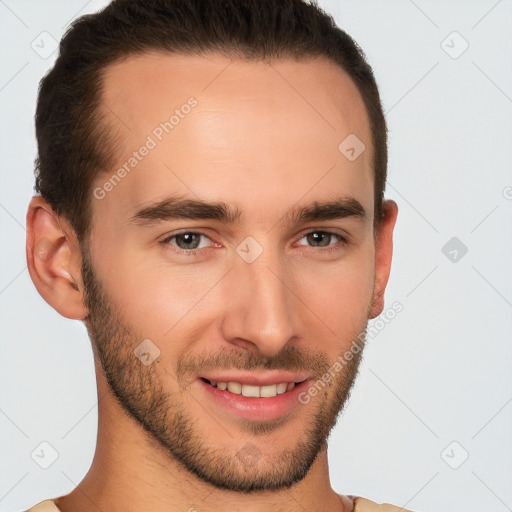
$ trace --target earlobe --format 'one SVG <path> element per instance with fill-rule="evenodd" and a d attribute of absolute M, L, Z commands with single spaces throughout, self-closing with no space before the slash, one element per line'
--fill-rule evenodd
<path fill-rule="evenodd" d="M 393 231 L 395 226 L 398 213 L 398 207 L 395 201 L 391 200 L 385 200 L 383 206 L 383 217 L 377 235 L 375 262 L 375 283 L 369 319 L 374 318 L 381 314 L 384 308 L 384 295 L 390 273 L 393 250 Z"/>
<path fill-rule="evenodd" d="M 84 319 L 87 315 L 87 310 L 84 304 L 83 286 L 81 280 L 81 258 L 80 249 L 76 236 L 68 223 L 57 215 L 46 201 L 38 196 L 34 196 L 30 202 L 27 214 L 27 233 L 26 250 L 27 264 L 31 278 L 40 294 L 46 302 L 66 318 L 77 319 Z"/>

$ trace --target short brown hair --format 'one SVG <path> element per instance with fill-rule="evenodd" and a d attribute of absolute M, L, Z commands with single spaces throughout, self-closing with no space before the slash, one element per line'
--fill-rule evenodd
<path fill-rule="evenodd" d="M 112 137 L 100 113 L 103 70 L 107 65 L 126 57 L 154 50 L 172 53 L 197 54 L 212 51 L 225 55 L 257 60 L 282 57 L 295 59 L 323 56 L 340 66 L 354 81 L 362 97 L 370 119 L 374 153 L 374 188 L 375 206 L 374 229 L 381 219 L 387 170 L 387 127 L 375 78 L 362 50 L 352 38 L 337 26 L 332 18 L 316 5 L 296 0 L 115 0 L 101 11 L 81 17 L 74 21 L 61 40 L 58 57 L 53 68 L 41 79 L 36 114 L 36 132 L 38 147 L 35 188 L 49 203 L 56 213 L 67 218 L 81 242 L 90 230 L 91 196 L 92 184 L 99 172 L 111 170 L 113 154 Z"/>

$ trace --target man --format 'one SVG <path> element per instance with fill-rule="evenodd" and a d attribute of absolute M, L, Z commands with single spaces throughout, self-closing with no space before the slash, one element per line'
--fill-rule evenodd
<path fill-rule="evenodd" d="M 44 299 L 64 317 L 85 321 L 92 343 L 97 376 L 99 425 L 97 447 L 90 471 L 71 494 L 42 502 L 30 511 L 191 511 L 384 511 L 405 510 L 356 497 L 339 495 L 330 487 L 326 441 L 348 397 L 359 368 L 368 320 L 382 313 L 392 257 L 392 235 L 397 215 L 397 204 L 383 198 L 387 165 L 386 126 L 373 74 L 356 43 L 316 6 L 297 0 L 116 0 L 99 13 L 80 18 L 64 36 L 55 66 L 42 81 L 36 116 L 38 148 L 36 191 L 27 213 L 27 257 L 31 278 Z"/>

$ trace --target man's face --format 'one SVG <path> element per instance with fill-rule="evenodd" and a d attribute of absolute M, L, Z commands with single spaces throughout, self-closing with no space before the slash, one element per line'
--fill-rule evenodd
<path fill-rule="evenodd" d="M 323 60 L 260 62 L 156 54 L 132 57 L 106 70 L 103 108 L 115 142 L 116 166 L 95 179 L 91 239 L 84 257 L 83 276 L 87 291 L 88 329 L 108 382 L 129 417 L 144 427 L 172 458 L 202 479 L 218 487 L 238 491 L 286 488 L 304 477 L 315 460 L 349 394 L 358 367 L 364 330 L 371 313 L 375 273 L 375 250 L 373 234 L 373 182 L 371 137 L 368 117 L 356 87 L 342 70 Z M 354 161 L 337 147 L 352 133 L 367 147 Z M 337 201 L 346 201 L 301 219 L 290 211 Z M 173 207 L 172 199 L 222 204 L 223 208 Z M 282 393 L 283 383 L 304 381 L 278 396 L 248 397 L 242 395 Z M 236 381 L 225 390 L 211 385 L 208 381 Z M 352 349 L 355 357 L 346 361 L 344 354 Z M 220 215 L 225 208 L 233 220 Z M 317 393 L 309 393 L 316 382 Z"/>

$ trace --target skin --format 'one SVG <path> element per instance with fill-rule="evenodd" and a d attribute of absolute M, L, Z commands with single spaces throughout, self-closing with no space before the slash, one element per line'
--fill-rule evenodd
<path fill-rule="evenodd" d="M 267 422 L 244 421 L 213 404 L 197 380 L 202 370 L 220 368 L 251 369 L 259 375 L 270 374 L 272 369 L 307 370 L 316 379 L 364 333 L 368 320 L 382 313 L 392 257 L 392 236 L 397 214 L 397 203 L 385 201 L 383 220 L 374 239 L 372 149 L 369 120 L 358 90 L 345 72 L 322 58 L 295 61 L 249 62 L 213 54 L 206 57 L 151 53 L 126 59 L 107 68 L 104 79 L 103 110 L 116 140 L 114 167 L 94 180 L 98 188 L 143 144 L 156 127 L 192 96 L 199 102 L 103 199 L 92 198 L 92 228 L 86 249 L 80 246 L 72 227 L 40 197 L 33 197 L 27 215 L 27 257 L 30 274 L 42 297 L 64 317 L 85 321 L 92 341 L 98 386 L 98 443 L 90 471 L 74 491 L 55 502 L 63 512 L 75 510 L 231 511 L 352 510 L 352 500 L 337 495 L 330 486 L 326 439 L 346 401 L 357 372 L 360 355 L 336 373 L 330 383 L 306 404 L 298 404 L 288 416 Z M 231 224 L 211 219 L 171 219 L 150 223 L 132 220 L 136 212 L 174 194 L 197 200 L 223 202 L 243 213 L 239 221 Z M 285 215 L 290 208 L 340 197 L 353 197 L 366 209 L 366 216 L 288 224 Z M 351 132 L 364 142 L 367 150 L 351 162 L 337 148 Z M 235 250 L 250 235 L 264 250 L 254 262 L 248 264 Z M 147 366 L 133 354 L 143 339 L 150 339 L 161 354 Z M 183 231 L 206 234 L 195 254 L 189 255 L 183 239 L 164 239 Z M 254 464 L 239 456 L 249 449 L 258 456 Z M 321 243 L 306 234 L 311 229 L 325 234 Z M 343 246 L 336 234 L 348 238 Z"/>

